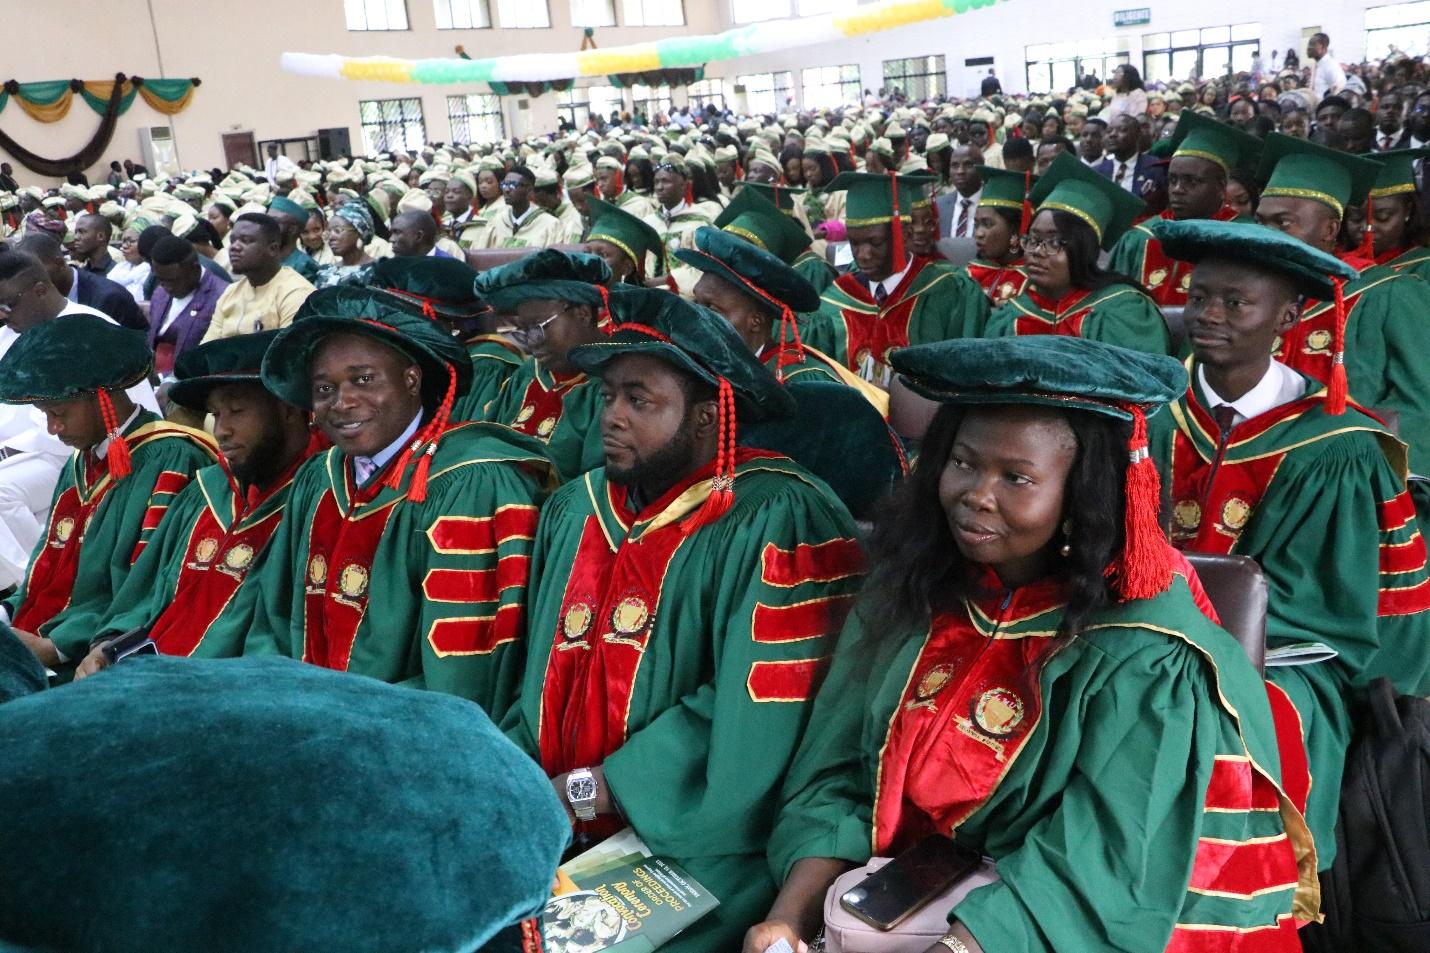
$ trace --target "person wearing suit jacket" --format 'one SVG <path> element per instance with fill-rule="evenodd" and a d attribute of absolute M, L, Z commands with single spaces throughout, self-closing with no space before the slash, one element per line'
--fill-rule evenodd
<path fill-rule="evenodd" d="M 1145 202 L 1147 206 L 1146 214 L 1156 215 L 1166 208 L 1166 163 L 1140 150 L 1141 128 L 1137 118 L 1123 113 L 1109 123 L 1106 135 L 1108 154 L 1094 169 Z"/>
<path fill-rule="evenodd" d="M 18 244 L 16 248 L 29 253 L 40 260 L 58 291 L 70 301 L 100 311 L 123 327 L 139 330 L 147 330 L 148 324 L 143 312 L 129 292 L 120 284 L 83 268 L 78 268 L 67 263 L 62 245 L 54 235 L 43 232 L 28 233 Z"/>
<path fill-rule="evenodd" d="M 201 267 L 196 249 L 189 242 L 172 235 L 161 237 L 152 250 L 151 261 L 157 284 L 151 300 L 148 342 L 155 355 L 155 369 L 163 376 L 171 374 L 174 363 L 183 352 L 199 343 L 208 330 L 218 299 L 229 285 L 212 272 Z"/>

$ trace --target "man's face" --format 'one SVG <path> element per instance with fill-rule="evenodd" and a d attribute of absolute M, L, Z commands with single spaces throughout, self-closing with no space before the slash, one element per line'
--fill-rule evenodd
<path fill-rule="evenodd" d="M 954 150 L 950 160 L 950 179 L 957 190 L 964 195 L 972 195 L 982 187 L 982 181 L 978 168 L 983 162 L 982 151 L 972 146 L 965 146 Z"/>
<path fill-rule="evenodd" d="M 560 204 L 560 199 L 556 191 L 550 188 L 532 188 L 531 193 L 531 202 L 538 207 L 548 211 L 554 211 Z"/>
<path fill-rule="evenodd" d="M 1402 123 L 1402 104 L 1400 98 L 1394 93 L 1386 93 L 1381 98 L 1377 112 L 1376 121 L 1378 131 L 1383 135 L 1393 135 L 1400 130 Z"/>
<path fill-rule="evenodd" d="M 41 272 L 23 272 L 0 284 L 0 324 L 22 335 L 52 317 L 43 306 L 48 286 L 53 287 L 51 279 L 48 274 Z"/>
<path fill-rule="evenodd" d="M 1315 113 L 1316 122 L 1319 126 L 1329 129 L 1334 129 L 1345 111 L 1338 103 L 1329 103 L 1318 107 Z"/>
<path fill-rule="evenodd" d="M 1325 49 L 1316 39 L 1312 38 L 1307 41 L 1306 54 L 1310 59 L 1318 60 L 1324 55 Z"/>
<path fill-rule="evenodd" d="M 172 299 L 180 299 L 192 294 L 197 288 L 202 278 L 202 269 L 196 260 L 169 264 L 152 264 L 152 272 L 157 280 L 158 285 L 164 289 Z"/>
<path fill-rule="evenodd" d="M 429 181 L 425 188 L 426 193 L 434 208 L 441 209 L 445 207 L 445 194 L 448 183 L 444 180 L 437 179 Z"/>
<path fill-rule="evenodd" d="M 453 180 L 447 184 L 443 199 L 444 207 L 447 212 L 454 216 L 461 216 L 471 209 L 474 197 L 472 191 L 459 181 Z"/>
<path fill-rule="evenodd" d="M 569 376 L 576 370 L 569 360 L 571 350 L 594 339 L 595 333 L 591 310 L 586 306 L 555 299 L 537 299 L 522 302 L 517 306 L 514 324 L 519 333 L 513 335 L 519 345 L 539 364 L 556 375 Z"/>
<path fill-rule="evenodd" d="M 1343 150 L 1352 154 L 1361 154 L 1369 152 L 1374 148 L 1374 130 L 1372 124 L 1365 118 L 1352 115 L 1342 117 L 1336 127 L 1337 137 Z"/>
<path fill-rule="evenodd" d="M 586 186 L 575 189 L 568 190 L 568 196 L 573 206 L 583 217 L 587 215 L 589 210 L 588 201 L 594 194 L 594 186 Z"/>
<path fill-rule="evenodd" d="M 1430 139 L 1430 93 L 1416 98 L 1411 111 L 1407 119 L 1407 123 L 1414 138 L 1423 142 Z"/>
<path fill-rule="evenodd" d="M 1061 143 L 1055 141 L 1039 145 L 1034 172 L 1038 176 L 1044 175 L 1056 157 L 1063 149 Z"/>
<path fill-rule="evenodd" d="M 677 207 L 685 198 L 687 178 L 671 169 L 662 168 L 654 175 L 654 192 L 655 196 L 662 206 L 668 209 Z"/>
<path fill-rule="evenodd" d="M 1239 99 L 1230 107 L 1229 116 L 1231 124 L 1244 129 L 1255 116 L 1255 111 L 1250 101 L 1245 99 Z"/>
<path fill-rule="evenodd" d="M 72 400 L 39 402 L 34 405 L 45 415 L 48 432 L 72 449 L 83 451 L 94 447 L 105 439 L 106 431 L 96 398 L 91 396 Z"/>
<path fill-rule="evenodd" d="M 255 222 L 240 222 L 235 224 L 231 231 L 229 245 L 231 269 L 234 273 L 242 275 L 254 272 L 260 272 L 278 264 L 280 259 L 278 243 L 266 240 L 260 227 Z"/>
<path fill-rule="evenodd" d="M 1279 230 L 1316 248 L 1329 252 L 1334 249 L 1340 222 L 1328 207 L 1315 200 L 1282 196 L 1262 196 L 1255 213 L 1257 221 L 1262 225 Z"/>
<path fill-rule="evenodd" d="M 596 171 L 596 180 L 602 198 L 609 201 L 617 197 L 617 186 L 618 170 L 602 168 Z"/>
<path fill-rule="evenodd" d="M 881 281 L 897 270 L 892 266 L 891 224 L 877 224 L 847 229 L 847 236 L 856 265 L 863 276 L 870 281 Z"/>
<path fill-rule="evenodd" d="M 610 362 L 601 379 L 602 400 L 601 429 L 608 478 L 618 485 L 665 489 L 705 462 L 696 458 L 700 435 L 719 417 L 714 400 L 689 405 L 677 371 L 663 361 L 646 355 L 625 355 Z"/>
<path fill-rule="evenodd" d="M 393 220 L 389 230 L 389 238 L 395 255 L 399 257 L 419 257 L 427 255 L 431 248 L 431 243 L 425 240 L 426 236 L 419 223 L 413 221 L 405 212 Z"/>
<path fill-rule="evenodd" d="M 980 122 L 970 122 L 968 129 L 968 144 L 976 147 L 980 149 L 984 148 L 988 143 L 989 132 L 987 124 Z"/>
<path fill-rule="evenodd" d="M 1096 159 L 1102 156 L 1105 150 L 1105 126 L 1101 123 L 1088 122 L 1084 127 L 1080 142 L 1082 157 L 1088 160 Z"/>
<path fill-rule="evenodd" d="M 1198 360 L 1209 366 L 1224 370 L 1246 367 L 1264 368 L 1278 336 L 1288 331 L 1298 316 L 1297 295 L 1282 279 L 1233 262 L 1212 259 L 1200 262 L 1192 273 L 1185 312 L 1190 344 Z"/>
<path fill-rule="evenodd" d="M 310 369 L 311 389 L 315 422 L 331 442 L 347 455 L 372 456 L 394 442 L 421 411 L 421 369 L 402 354 L 365 335 L 339 333 L 323 338 L 314 354 Z"/>
<path fill-rule="evenodd" d="M 727 189 L 731 188 L 736 181 L 736 163 L 732 160 L 717 160 L 716 165 L 716 175 L 720 185 Z"/>
<path fill-rule="evenodd" d="M 1136 152 L 1140 139 L 1140 127 L 1135 119 L 1124 114 L 1117 117 L 1108 128 L 1106 135 L 1107 148 L 1117 157 L 1123 157 L 1128 156 Z"/>
<path fill-rule="evenodd" d="M 1283 115 L 1280 130 L 1284 134 L 1294 138 L 1305 139 L 1309 137 L 1309 117 L 1304 111 L 1295 111 Z"/>
<path fill-rule="evenodd" d="M 213 421 L 212 431 L 231 472 L 244 484 L 254 483 L 280 472 L 282 462 L 279 458 L 286 446 L 283 422 L 286 417 L 284 405 L 257 383 L 237 383 L 218 386 L 211 390 L 206 401 L 206 408 Z"/>
<path fill-rule="evenodd" d="M 938 220 L 936 210 L 929 204 L 910 210 L 910 249 L 915 255 L 933 257 L 936 253 L 936 243 L 938 239 Z"/>
<path fill-rule="evenodd" d="M 525 210 L 530 205 L 532 190 L 532 186 L 523 176 L 515 172 L 507 174 L 501 183 L 502 192 L 506 199 L 507 203 L 520 212 Z"/>
<path fill-rule="evenodd" d="M 917 152 L 923 152 L 930 134 L 930 129 L 916 124 L 909 132 L 908 137 L 908 141 L 911 149 Z"/>
<path fill-rule="evenodd" d="M 1169 162 L 1167 176 L 1168 204 L 1176 219 L 1209 219 L 1219 210 L 1224 200 L 1225 190 L 1225 177 L 1218 166 L 1208 160 L 1190 156 L 1176 156 Z"/>
<path fill-rule="evenodd" d="M 753 353 L 757 353 L 770 341 L 771 321 L 768 311 L 760 307 L 750 296 L 716 275 L 706 272 L 696 283 L 692 292 L 695 302 L 711 309 L 726 319 Z"/>
<path fill-rule="evenodd" d="M 86 258 L 90 257 L 108 244 L 108 230 L 103 219 L 98 216 L 90 215 L 83 215 L 76 225 L 74 247 L 76 254 Z"/>
<path fill-rule="evenodd" d="M 277 144 L 269 144 L 267 148 L 267 154 L 269 158 L 276 158 L 278 154 L 278 148 Z"/>

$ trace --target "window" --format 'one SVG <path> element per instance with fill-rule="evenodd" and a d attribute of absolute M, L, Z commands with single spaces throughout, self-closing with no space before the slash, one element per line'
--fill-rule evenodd
<path fill-rule="evenodd" d="M 732 0 L 733 21 L 740 24 L 758 22 L 794 16 L 810 16 L 840 12 L 851 9 L 857 5 L 860 0 Z"/>
<path fill-rule="evenodd" d="M 714 104 L 718 110 L 723 112 L 726 108 L 726 101 L 723 81 L 719 79 L 706 79 L 687 85 L 687 97 L 692 113 L 703 109 L 708 104 Z"/>
<path fill-rule="evenodd" d="M 946 91 L 945 56 L 937 55 L 883 61 L 883 85 L 888 90 L 899 89 L 908 100 L 916 102 L 944 95 Z"/>
<path fill-rule="evenodd" d="M 492 27 L 489 0 L 434 0 L 436 25 L 439 30 L 456 29 L 483 29 Z"/>
<path fill-rule="evenodd" d="M 1116 68 L 1129 61 L 1128 38 L 1124 36 L 1084 41 L 1034 45 L 1025 48 L 1027 85 L 1029 94 L 1050 93 L 1063 93 L 1077 85 L 1078 76 L 1091 74 L 1104 81 L 1109 80 Z"/>
<path fill-rule="evenodd" d="M 360 102 L 360 115 L 365 153 L 370 156 L 383 152 L 398 150 L 416 152 L 427 144 L 421 99 L 414 97 L 382 100 L 365 100 Z"/>
<path fill-rule="evenodd" d="M 672 111 L 672 99 L 670 87 L 665 85 L 652 87 L 641 84 L 635 84 L 631 86 L 633 102 L 631 110 L 643 112 L 647 121 L 652 123 L 657 115 L 663 113 L 667 115 Z"/>
<path fill-rule="evenodd" d="M 576 27 L 599 27 L 615 25 L 615 17 L 614 0 L 570 0 L 572 25 Z"/>
<path fill-rule="evenodd" d="M 494 94 L 471 94 L 447 97 L 450 134 L 454 143 L 462 144 L 495 142 L 505 139 L 503 118 L 500 97 Z"/>
<path fill-rule="evenodd" d="M 597 85 L 581 86 L 577 85 L 566 91 L 558 91 L 558 112 L 564 120 L 579 130 L 586 128 L 592 114 L 598 115 L 604 120 L 608 120 L 611 112 L 623 110 L 623 90 L 609 85 Z"/>
<path fill-rule="evenodd" d="M 802 71 L 803 106 L 807 109 L 818 108 L 834 108 L 861 103 L 860 71 L 858 65 L 850 65 L 807 68 Z"/>
<path fill-rule="evenodd" d="M 746 111 L 753 114 L 777 114 L 786 110 L 793 85 L 792 73 L 788 71 L 771 73 L 751 74 L 739 76 L 736 82 L 745 88 L 746 98 Z"/>
<path fill-rule="evenodd" d="M 678 26 L 686 24 L 683 8 L 683 0 L 623 0 L 623 21 L 626 26 Z"/>
<path fill-rule="evenodd" d="M 1420 57 L 1430 51 L 1427 40 L 1430 36 L 1430 0 L 1417 1 L 1370 8 L 1365 11 L 1366 36 L 1365 41 L 1365 59 L 1381 60 L 1398 51 L 1413 57 Z"/>
<path fill-rule="evenodd" d="M 351 31 L 375 31 L 408 30 L 409 27 L 405 0 L 344 0 L 347 29 Z"/>
<path fill-rule="evenodd" d="M 498 13 L 499 26 L 503 28 L 550 28 L 550 20 L 548 0 L 496 0 Z"/>
<path fill-rule="evenodd" d="M 1204 78 L 1251 70 L 1252 57 L 1259 48 L 1261 28 L 1258 22 L 1237 25 L 1186 30 L 1145 35 L 1143 39 L 1144 62 L 1143 79 L 1147 82 L 1175 82 L 1195 77 Z"/>

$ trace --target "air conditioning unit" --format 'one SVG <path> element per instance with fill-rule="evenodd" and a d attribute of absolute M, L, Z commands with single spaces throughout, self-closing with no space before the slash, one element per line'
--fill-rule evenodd
<path fill-rule="evenodd" d="M 157 127 L 140 127 L 139 133 L 142 164 L 149 169 L 153 178 L 176 175 L 179 171 L 177 152 L 172 129 L 166 125 Z"/>

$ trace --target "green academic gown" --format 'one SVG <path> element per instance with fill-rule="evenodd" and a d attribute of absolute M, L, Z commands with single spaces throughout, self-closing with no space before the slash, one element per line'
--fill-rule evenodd
<path fill-rule="evenodd" d="M 308 254 L 300 248 L 296 248 L 283 260 L 282 265 L 292 269 L 309 282 L 316 284 L 323 268 Z"/>
<path fill-rule="evenodd" d="M 1130 285 L 1118 283 L 1093 291 L 1074 289 L 1057 302 L 1042 296 L 1029 284 L 1022 293 L 995 310 L 989 318 L 984 336 L 991 337 L 1054 334 L 1086 338 L 1148 353 L 1171 354 L 1171 342 L 1168 327 L 1155 302 L 1138 289 Z"/>
<path fill-rule="evenodd" d="M 1419 246 L 1409 249 L 1397 249 L 1377 257 L 1376 264 L 1383 265 L 1396 272 L 1407 272 L 1423 280 L 1430 281 L 1430 248 Z"/>
<path fill-rule="evenodd" d="M 1157 304 L 1162 306 L 1185 307 L 1193 268 L 1192 263 L 1174 260 L 1168 257 L 1149 226 L 1158 221 L 1176 220 L 1174 214 L 1168 209 L 1155 218 L 1137 225 L 1125 233 L 1112 248 L 1107 266 L 1109 270 L 1130 278 L 1143 286 Z M 1224 206 L 1210 219 L 1214 221 L 1232 221 L 1237 219 L 1237 212 L 1229 206 Z"/>
<path fill-rule="evenodd" d="M 1413 271 L 1373 265 L 1344 287 L 1343 296 L 1347 311 L 1345 367 L 1351 399 L 1369 410 L 1395 410 L 1399 416 L 1398 434 L 1409 446 L 1411 472 L 1430 472 L 1430 360 L 1426 359 L 1426 342 L 1430 340 L 1430 285 L 1414 276 Z M 1273 355 L 1291 368 L 1322 382 L 1328 382 L 1334 361 L 1335 302 L 1309 299 L 1304 302 L 1300 319 L 1278 344 Z"/>
<path fill-rule="evenodd" d="M 539 760 L 549 776 L 603 764 L 607 783 L 626 820 L 656 855 L 671 857 L 718 897 L 722 905 L 663 949 L 667 953 L 738 949 L 743 931 L 763 917 L 776 892 L 764 856 L 781 780 L 798 741 L 823 664 L 862 575 L 863 560 L 850 516 L 824 485 L 784 457 L 741 449 L 732 508 L 715 522 L 692 530 L 687 523 L 709 493 L 713 466 L 696 473 L 638 513 L 628 508 L 624 489 L 608 483 L 601 468 L 558 490 L 542 514 L 532 566 L 532 594 L 526 671 L 519 700 L 503 724 L 512 739 Z M 587 832 L 600 837 L 622 826 L 612 818 L 598 818 Z"/>
<path fill-rule="evenodd" d="M 141 409 L 123 433 L 132 458 L 132 473 L 116 481 L 109 473 L 110 456 L 100 459 L 76 452 L 63 468 L 53 498 L 47 529 L 33 552 L 23 585 L 5 602 L 15 628 L 49 638 L 71 661 L 82 658 L 134 562 L 142 555 L 170 505 L 198 471 L 217 459 L 211 437 L 199 431 L 165 422 L 151 412 Z"/>
<path fill-rule="evenodd" d="M 1352 407 L 1337 417 L 1323 412 L 1325 388 L 1307 377 L 1307 395 L 1235 426 L 1223 440 L 1193 367 L 1190 391 L 1152 422 L 1153 451 L 1170 477 L 1173 542 L 1184 550 L 1250 556 L 1260 564 L 1270 590 L 1266 642 L 1271 650 L 1299 643 L 1321 643 L 1338 653 L 1332 661 L 1267 666 L 1267 680 L 1287 693 L 1300 716 L 1309 761 L 1310 785 L 1307 813 L 1324 869 L 1335 857 L 1334 831 L 1345 757 L 1351 731 L 1349 700 L 1373 679 L 1389 675 L 1400 692 L 1422 695 L 1430 690 L 1430 582 L 1425 547 L 1405 484 L 1404 449 L 1379 423 Z"/>
<path fill-rule="evenodd" d="M 809 317 L 801 332 L 805 342 L 865 378 L 886 387 L 891 374 L 887 356 L 894 350 L 905 346 L 979 335 L 989 312 L 989 300 L 970 277 L 947 263 L 927 258 L 915 258 L 897 287 L 890 292 L 881 307 L 857 272 L 840 275 L 822 296 L 820 309 Z"/>
<path fill-rule="evenodd" d="M 323 444 L 315 438 L 305 453 L 266 487 L 242 491 L 223 463 L 202 469 L 177 497 L 115 597 L 99 636 L 116 636 L 139 627 L 146 628 L 161 654 L 206 658 L 240 656 L 259 601 L 258 587 L 242 584 L 260 569 L 270 550 L 268 545 L 280 524 L 298 466 Z"/>
<path fill-rule="evenodd" d="M 1281 789 L 1275 724 L 1264 685 L 1233 638 L 1204 618 L 1182 576 L 1158 597 L 1096 611 L 1075 640 L 1057 638 L 1065 590 L 1050 580 L 999 593 L 995 576 L 984 574 L 991 593 L 936 616 L 928 626 L 890 627 L 862 606 L 850 618 L 789 777 L 768 854 L 777 881 L 802 858 L 839 858 L 855 863 L 897 854 L 930 833 L 942 833 L 995 859 L 1000 881 L 972 891 L 948 913 L 964 923 L 984 949 L 998 953 L 1298 951 L 1294 917 L 1315 915 L 1314 849 L 1303 821 Z M 1258 945 L 1236 945 L 1252 929 Z"/>
<path fill-rule="evenodd" d="M 824 258 L 810 249 L 805 249 L 789 264 L 792 269 L 811 284 L 822 295 L 834 282 L 838 275 L 837 270 Z"/>
<path fill-rule="evenodd" d="M 500 335 L 484 334 L 469 339 L 466 344 L 473 366 L 473 379 L 468 391 L 455 400 L 451 419 L 459 422 L 487 420 L 490 406 L 506 382 L 526 360 L 519 348 Z"/>
<path fill-rule="evenodd" d="M 270 545 L 274 549 L 250 584 L 259 586 L 262 600 L 244 654 L 280 654 L 329 668 L 461 696 L 496 714 L 509 708 L 519 675 L 527 573 L 542 483 L 549 465 L 537 443 L 491 423 L 465 423 L 444 433 L 431 464 L 425 501 L 410 500 L 413 466 L 407 466 L 396 489 L 386 485 L 387 471 L 379 471 L 361 488 L 354 485 L 351 460 L 335 448 L 310 459 L 297 473 L 283 521 Z"/>
<path fill-rule="evenodd" d="M 579 373 L 572 377 L 559 379 L 529 358 L 512 372 L 483 418 L 504 425 L 544 442 L 561 479 L 569 480 L 604 463 L 604 452 L 600 430 L 601 398 L 599 382 Z"/>

